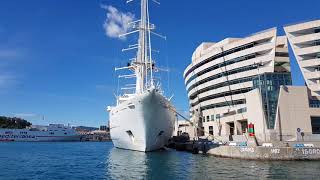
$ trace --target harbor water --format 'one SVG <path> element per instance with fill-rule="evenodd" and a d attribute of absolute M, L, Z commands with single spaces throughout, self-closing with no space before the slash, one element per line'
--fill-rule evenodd
<path fill-rule="evenodd" d="M 170 150 L 148 153 L 144 153 L 118 149 L 114 148 L 111 142 L 99 143 L 89 142 L 51 143 L 37 142 L 31 143 L 12 142 L 8 143 L 0 143 L 0 178 L 5 180 L 16 179 L 57 179 L 61 180 L 80 179 L 224 179 L 228 178 L 237 179 L 314 179 L 320 179 L 320 161 L 251 161 L 223 158 L 218 158 L 206 155 L 198 155 Z"/>

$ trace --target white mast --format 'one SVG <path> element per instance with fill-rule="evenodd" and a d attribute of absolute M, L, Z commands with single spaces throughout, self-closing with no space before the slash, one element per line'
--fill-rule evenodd
<path fill-rule="evenodd" d="M 149 13 L 148 0 L 141 0 L 141 16 L 139 28 L 139 32 L 138 49 L 136 61 L 137 67 L 135 70 L 136 78 L 137 76 L 136 83 L 136 93 L 142 93 L 145 89 L 151 87 L 149 86 L 153 86 L 153 82 L 152 65 L 153 63 L 151 57 L 151 39 L 150 34 L 151 28 L 149 20 Z"/>
<path fill-rule="evenodd" d="M 134 49 L 138 49 L 137 53 L 136 58 L 134 58 L 129 67 L 123 68 L 116 68 L 116 70 L 125 69 L 129 69 L 134 70 L 134 75 L 136 78 L 135 93 L 138 94 L 143 93 L 147 89 L 154 88 L 153 69 L 154 61 L 153 63 L 152 57 L 151 38 L 151 34 L 157 35 L 162 38 L 166 38 L 152 31 L 156 27 L 150 23 L 149 10 L 149 0 L 141 0 L 141 19 L 130 23 L 134 29 L 137 29 L 119 36 L 125 36 L 134 33 L 139 32 L 139 39 L 137 44 L 129 46 L 129 48 L 122 50 L 125 51 Z M 127 0 L 127 3 L 134 1 L 135 0 Z M 151 0 L 156 3 L 159 4 L 159 1 Z"/>
<path fill-rule="evenodd" d="M 146 56 L 147 51 L 146 40 L 146 11 L 147 5 L 146 0 L 141 0 L 141 16 L 139 28 L 139 32 L 138 49 L 137 56 L 136 60 L 137 66 L 135 70 L 136 77 L 136 93 L 142 93 L 144 90 L 144 82 L 147 74 L 146 73 L 147 71 L 146 66 L 146 62 L 147 54 Z"/>

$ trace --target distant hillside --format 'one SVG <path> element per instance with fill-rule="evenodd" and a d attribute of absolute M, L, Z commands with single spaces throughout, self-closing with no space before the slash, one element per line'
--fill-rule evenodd
<path fill-rule="evenodd" d="M 23 129 L 27 127 L 32 125 L 31 123 L 26 120 L 19 118 L 15 117 L 11 118 L 11 117 L 0 116 L 0 128 L 17 129 Z"/>

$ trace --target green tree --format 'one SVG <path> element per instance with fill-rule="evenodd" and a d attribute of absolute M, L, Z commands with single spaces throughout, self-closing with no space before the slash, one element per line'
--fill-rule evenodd
<path fill-rule="evenodd" d="M 25 120 L 21 118 L 14 117 L 12 118 L 10 117 L 0 116 L 0 128 L 17 129 L 23 129 L 27 127 L 32 125 L 31 123 L 26 120 Z"/>

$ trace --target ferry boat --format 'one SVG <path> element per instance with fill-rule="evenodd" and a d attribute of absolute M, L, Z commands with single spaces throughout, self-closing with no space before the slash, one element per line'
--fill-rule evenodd
<path fill-rule="evenodd" d="M 120 88 L 123 90 L 133 90 L 133 92 L 125 92 L 115 98 L 117 98 L 117 102 L 115 106 L 108 106 L 107 110 L 109 113 L 110 135 L 115 147 L 125 149 L 145 152 L 152 151 L 165 147 L 164 146 L 172 135 L 174 128 L 174 123 L 176 120 L 176 111 L 170 101 L 170 98 L 165 97 L 160 85 L 160 81 L 156 82 L 156 78 L 154 78 L 154 72 L 160 69 L 156 68 L 154 60 L 152 59 L 151 38 L 151 34 L 162 36 L 154 32 L 155 25 L 150 23 L 149 19 L 149 0 L 141 0 L 141 19 L 130 23 L 134 31 L 119 36 L 124 36 L 139 32 L 139 39 L 137 45 L 130 45 L 128 49 L 123 49 L 123 51 L 137 49 L 136 57 L 134 57 L 126 67 L 116 68 L 116 70 L 122 70 L 126 69 L 132 72 L 132 74 L 126 75 L 120 75 L 119 78 L 136 78 L 135 84 L 127 84 L 126 87 Z M 128 2 L 133 2 L 129 0 Z"/>
<path fill-rule="evenodd" d="M 49 124 L 49 126 L 31 126 L 30 128 L 22 129 L 0 129 L 0 141 L 24 141 L 28 142 L 30 141 L 34 142 L 41 141 L 45 142 L 56 141 L 80 141 L 81 136 L 72 128 L 68 126 L 64 126 L 63 124 Z"/>

